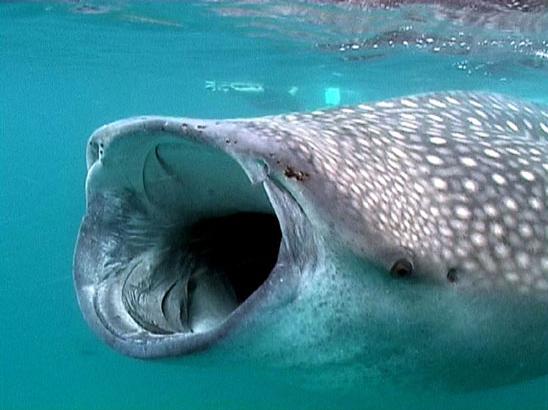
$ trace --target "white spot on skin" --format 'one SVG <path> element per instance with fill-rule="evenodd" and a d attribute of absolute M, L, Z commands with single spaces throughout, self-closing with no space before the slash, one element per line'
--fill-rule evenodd
<path fill-rule="evenodd" d="M 537 282 L 536 287 L 537 289 L 543 291 L 547 291 L 548 289 L 548 281 L 543 279 L 541 279 Z"/>
<path fill-rule="evenodd" d="M 490 134 L 486 132 L 480 131 L 475 131 L 475 135 L 476 135 L 481 138 L 489 138 L 490 136 Z"/>
<path fill-rule="evenodd" d="M 526 224 L 521 224 L 519 227 L 519 231 L 521 236 L 526 239 L 530 238 L 533 234 L 533 231 L 530 225 Z"/>
<path fill-rule="evenodd" d="M 490 148 L 486 148 L 485 150 L 484 148 L 484 154 L 489 157 L 494 158 L 500 158 L 500 154 L 496 151 L 495 150 Z"/>
<path fill-rule="evenodd" d="M 464 181 L 463 185 L 465 189 L 471 192 L 476 192 L 477 190 L 477 185 L 473 180 L 469 179 L 468 179 Z"/>
<path fill-rule="evenodd" d="M 517 262 L 518 266 L 522 269 L 526 269 L 529 268 L 530 260 L 529 255 L 523 252 L 520 252 L 516 257 Z"/>
<path fill-rule="evenodd" d="M 516 106 L 510 103 L 508 103 L 507 106 L 509 109 L 515 112 L 519 112 L 519 108 Z"/>
<path fill-rule="evenodd" d="M 415 191 L 419 194 L 421 195 L 424 194 L 425 190 L 423 186 L 420 184 L 416 182 L 414 185 Z"/>
<path fill-rule="evenodd" d="M 529 204 L 532 208 L 536 210 L 540 210 L 542 207 L 542 205 L 540 201 L 536 198 L 530 198 L 529 200 Z"/>
<path fill-rule="evenodd" d="M 441 165 L 443 164 L 443 160 L 440 158 L 434 155 L 428 155 L 427 154 L 426 159 L 430 164 L 435 165 Z"/>
<path fill-rule="evenodd" d="M 496 207 L 491 204 L 486 204 L 485 206 L 484 204 L 484 209 L 487 215 L 493 218 L 498 216 L 498 211 Z"/>
<path fill-rule="evenodd" d="M 400 124 L 400 128 L 402 131 L 409 132 L 413 132 L 413 130 L 415 130 L 419 128 L 419 125 L 416 123 L 411 122 L 407 121 L 401 121 Z"/>
<path fill-rule="evenodd" d="M 411 108 L 417 108 L 418 106 L 417 104 L 412 101 L 408 99 L 404 99 L 400 100 L 400 102 L 403 106 Z"/>
<path fill-rule="evenodd" d="M 482 118 L 486 120 L 488 119 L 488 115 L 483 111 L 478 109 L 479 110 L 475 110 L 475 113 Z"/>
<path fill-rule="evenodd" d="M 376 106 L 382 108 L 394 108 L 395 106 L 396 105 L 392 102 L 388 101 L 377 102 Z"/>
<path fill-rule="evenodd" d="M 472 234 L 470 238 L 473 244 L 478 247 L 482 247 L 486 245 L 486 240 L 483 234 L 476 232 Z"/>
<path fill-rule="evenodd" d="M 447 142 L 444 138 L 440 137 L 431 137 L 430 140 L 431 143 L 437 145 L 443 145 L 447 143 Z"/>
<path fill-rule="evenodd" d="M 438 177 L 435 177 L 431 179 L 434 187 L 439 190 L 445 190 L 447 189 L 447 185 L 446 181 Z"/>
<path fill-rule="evenodd" d="M 463 266 L 467 271 L 471 271 L 474 272 L 478 270 L 478 266 L 477 265 L 474 261 L 470 260 L 466 260 L 465 262 L 464 260 Z"/>
<path fill-rule="evenodd" d="M 451 227 L 456 231 L 459 232 L 459 231 L 463 231 L 466 229 L 466 225 L 463 221 L 456 219 L 452 219 L 450 222 Z"/>
<path fill-rule="evenodd" d="M 529 171 L 525 170 L 521 170 L 520 173 L 521 177 L 528 181 L 534 181 L 535 179 L 535 175 Z"/>
<path fill-rule="evenodd" d="M 495 173 L 492 176 L 493 181 L 499 185 L 503 185 L 506 184 L 506 180 L 502 175 Z"/>
<path fill-rule="evenodd" d="M 505 277 L 509 282 L 514 283 L 519 281 L 519 275 L 513 272 L 509 272 L 504 274 Z"/>
<path fill-rule="evenodd" d="M 430 104 L 436 107 L 441 108 L 446 108 L 447 106 L 446 104 L 436 99 L 430 98 L 432 99 L 429 99 Z"/>
<path fill-rule="evenodd" d="M 516 202 L 513 198 L 505 198 L 504 201 L 505 206 L 510 210 L 513 211 L 517 211 L 518 207 L 517 203 Z"/>
<path fill-rule="evenodd" d="M 447 227 L 445 226 L 443 226 L 439 228 L 440 233 L 444 236 L 448 238 L 450 238 L 453 236 L 453 232 Z"/>
<path fill-rule="evenodd" d="M 509 247 L 501 243 L 499 243 L 495 245 L 495 253 L 501 258 L 506 258 L 509 256 L 510 252 Z"/>
<path fill-rule="evenodd" d="M 545 256 L 541 258 L 541 267 L 544 272 L 548 272 L 548 256 Z"/>
<path fill-rule="evenodd" d="M 433 121 L 442 123 L 444 122 L 443 118 L 437 115 L 433 114 L 429 114 L 428 117 L 429 118 Z"/>
<path fill-rule="evenodd" d="M 476 118 L 474 117 L 467 117 L 468 121 L 472 124 L 479 127 L 482 126 L 482 122 Z"/>
<path fill-rule="evenodd" d="M 490 227 L 491 231 L 493 234 L 495 236 L 499 238 L 503 236 L 504 234 L 504 229 L 501 224 L 497 223 L 493 223 Z"/>
<path fill-rule="evenodd" d="M 395 146 L 394 145 L 391 149 L 394 154 L 403 159 L 407 158 L 407 154 L 402 150 L 399 148 Z"/>
<path fill-rule="evenodd" d="M 430 208 L 430 212 L 434 218 L 435 216 L 436 218 L 440 216 L 440 212 L 439 208 L 435 207 L 436 206 L 431 206 Z"/>
<path fill-rule="evenodd" d="M 471 213 L 469 209 L 463 206 L 457 206 L 455 209 L 455 213 L 458 218 L 467 220 L 468 219 L 471 217 Z"/>
<path fill-rule="evenodd" d="M 468 167 L 474 167 L 478 164 L 477 163 L 473 158 L 467 157 L 462 157 L 460 160 L 462 164 Z"/>
<path fill-rule="evenodd" d="M 393 137 L 400 140 L 406 140 L 406 137 L 401 133 L 395 130 L 391 130 L 393 129 L 389 130 L 389 134 Z"/>
<path fill-rule="evenodd" d="M 416 118 L 414 114 L 408 113 L 402 113 L 401 116 L 401 118 L 412 122 L 416 121 Z"/>
<path fill-rule="evenodd" d="M 506 123 L 507 125 L 512 131 L 517 132 L 519 129 L 515 123 L 509 120 L 507 120 Z"/>
<path fill-rule="evenodd" d="M 541 128 L 544 132 L 544 133 L 548 134 L 548 125 L 547 125 L 542 122 L 540 122 L 540 126 Z"/>
<path fill-rule="evenodd" d="M 483 108 L 483 105 L 477 101 L 473 99 L 469 99 L 471 100 L 469 101 L 471 105 L 477 108 Z"/>

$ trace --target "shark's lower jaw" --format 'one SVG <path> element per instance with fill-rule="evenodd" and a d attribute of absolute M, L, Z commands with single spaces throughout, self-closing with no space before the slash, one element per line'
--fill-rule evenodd
<path fill-rule="evenodd" d="M 299 270 L 310 261 L 300 260 L 302 254 L 313 255 L 314 251 L 299 252 L 296 247 L 314 247 L 311 235 L 305 240 L 307 220 L 299 206 L 285 189 L 265 176 L 260 182 L 250 183 L 249 172 L 227 154 L 209 146 L 184 139 L 157 142 L 150 130 L 127 138 L 120 138 L 127 130 L 121 125 L 114 131 L 100 133 L 99 140 L 117 134 L 112 143 L 92 141 L 91 150 L 101 145 L 100 151 L 91 153 L 91 165 L 87 183 L 87 212 L 80 229 L 75 258 L 75 282 L 80 305 L 88 323 L 106 342 L 124 354 L 145 358 L 171 356 L 205 349 L 247 322 L 260 305 L 274 305 L 292 297 L 292 286 Z M 121 152 L 127 152 L 126 144 L 132 144 L 134 156 L 119 162 Z"/>

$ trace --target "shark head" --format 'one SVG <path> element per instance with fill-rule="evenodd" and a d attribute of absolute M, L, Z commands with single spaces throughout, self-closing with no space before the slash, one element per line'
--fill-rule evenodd
<path fill-rule="evenodd" d="M 77 240 L 74 264 L 75 287 L 83 315 L 96 334 L 120 353 L 141 358 L 173 357 L 206 350 L 216 345 L 245 346 L 247 357 L 269 358 L 284 366 L 343 367 L 368 380 L 389 379 L 403 383 L 438 383 L 455 387 L 482 387 L 531 378 L 548 373 L 548 216 L 546 205 L 548 162 L 548 111 L 542 107 L 491 94 L 450 92 L 415 96 L 338 109 L 243 120 L 197 120 L 167 117 L 135 117 L 103 126 L 91 136 L 87 150 L 86 211 Z"/>

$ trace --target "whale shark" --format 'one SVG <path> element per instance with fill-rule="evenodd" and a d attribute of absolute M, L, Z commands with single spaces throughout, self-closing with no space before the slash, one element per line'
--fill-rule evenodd
<path fill-rule="evenodd" d="M 364 380 L 412 384 L 438 384 L 455 388 L 481 388 L 524 380 L 548 374 L 548 185 L 548 107 L 498 94 L 454 91 L 413 95 L 340 108 L 247 119 L 209 120 L 155 116 L 133 117 L 102 126 L 92 134 L 87 147 L 86 209 L 77 239 L 73 266 L 76 295 L 85 320 L 102 340 L 122 354 L 144 359 L 176 357 L 219 349 L 285 367 L 346 369 Z"/>

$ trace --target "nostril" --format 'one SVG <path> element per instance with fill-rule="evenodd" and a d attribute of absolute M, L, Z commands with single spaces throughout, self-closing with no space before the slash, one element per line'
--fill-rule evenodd
<path fill-rule="evenodd" d="M 99 146 L 97 142 L 93 140 L 89 142 L 87 153 L 87 160 L 88 166 L 89 166 L 94 163 L 98 160 L 99 156 L 102 156 L 103 152 L 103 148 Z"/>

